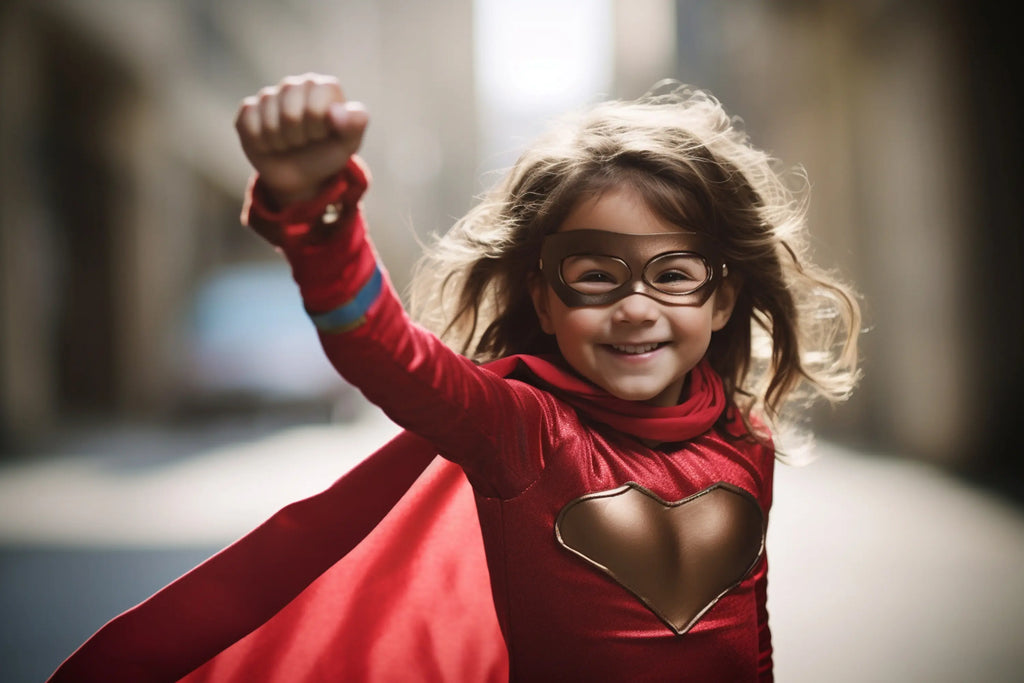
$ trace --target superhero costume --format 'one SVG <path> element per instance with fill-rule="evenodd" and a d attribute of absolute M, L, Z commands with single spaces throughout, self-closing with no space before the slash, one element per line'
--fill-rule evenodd
<path fill-rule="evenodd" d="M 618 400 L 575 377 L 555 359 L 516 357 L 480 368 L 408 321 L 366 239 L 357 204 L 367 180 L 355 161 L 318 200 L 277 213 L 268 210 L 255 187 L 248 222 L 287 254 L 328 356 L 343 375 L 421 441 L 383 450 L 388 469 L 376 455 L 324 495 L 337 504 L 367 481 L 385 490 L 391 477 L 399 493 L 371 492 L 360 503 L 381 510 L 353 518 L 372 527 L 436 451 L 462 468 L 465 479 L 448 463 L 433 463 L 425 478 L 444 481 L 454 501 L 464 480 L 471 482 L 498 627 L 507 647 L 511 680 L 771 680 L 771 650 L 765 606 L 767 564 L 761 549 L 771 497 L 772 449 L 746 438 L 735 411 L 726 407 L 720 381 L 704 362 L 690 374 L 683 404 L 665 409 Z M 287 508 L 259 530 L 103 629 L 58 671 L 53 680 L 97 667 L 101 652 L 139 653 L 136 672 L 171 667 L 167 681 L 195 670 L 189 680 L 243 680 L 277 674 L 284 680 L 329 680 L 347 665 L 338 661 L 364 657 L 331 620 L 331 603 L 346 608 L 366 595 L 361 582 L 349 584 L 333 576 L 336 553 L 359 566 L 361 530 L 346 517 L 343 531 L 315 527 L 333 524 L 328 510 L 289 517 Z M 479 572 L 446 582 L 449 589 L 420 604 L 425 625 L 435 616 L 442 627 L 424 630 L 416 647 L 398 656 L 414 680 L 494 680 L 503 676 L 503 653 L 495 651 L 494 615 L 447 630 L 465 592 L 471 608 L 480 607 L 465 586 L 488 578 Z M 178 653 L 149 634 L 130 639 L 154 617 L 179 625 L 189 610 L 196 634 Z M 418 537 L 384 531 L 394 555 L 376 568 L 391 572 L 418 561 Z M 388 639 L 390 625 L 377 614 L 368 621 L 363 642 L 371 650 Z M 180 606 L 203 595 L 220 602 L 211 610 L 233 622 L 223 630 L 207 605 Z M 416 510 L 402 519 L 427 526 L 442 516 Z M 249 563 L 263 563 L 282 575 L 280 581 L 259 577 Z M 360 671 L 364 680 L 388 680 L 379 662 Z M 470 555 L 480 532 L 461 526 L 466 551 Z M 407 617 L 386 600 L 394 629 Z M 383 586 L 385 597 L 394 598 L 405 586 Z M 338 650 L 326 656 L 309 654 L 317 645 Z M 272 553 L 288 546 L 296 553 L 274 558 Z"/>

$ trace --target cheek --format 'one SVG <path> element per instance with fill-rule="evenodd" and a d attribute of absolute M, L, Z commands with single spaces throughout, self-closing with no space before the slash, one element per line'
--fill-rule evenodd
<path fill-rule="evenodd" d="M 560 345 L 564 342 L 579 336 L 580 326 L 577 317 L 564 312 L 553 312 L 551 316 L 551 333 L 555 335 Z"/>
<path fill-rule="evenodd" d="M 677 331 L 683 338 L 695 341 L 709 341 L 714 330 L 715 316 L 708 305 L 700 308 L 686 310 L 683 314 L 677 317 L 675 323 Z"/>
<path fill-rule="evenodd" d="M 601 335 L 601 329 L 600 320 L 593 309 L 581 308 L 564 308 L 559 312 L 553 315 L 553 326 L 557 344 L 565 357 L 569 359 L 581 357 Z"/>

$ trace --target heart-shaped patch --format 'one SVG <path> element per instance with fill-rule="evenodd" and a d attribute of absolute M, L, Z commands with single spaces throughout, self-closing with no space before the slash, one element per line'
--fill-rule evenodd
<path fill-rule="evenodd" d="M 757 562 L 764 545 L 764 527 L 762 509 L 748 492 L 722 481 L 680 501 L 668 502 L 633 481 L 613 490 L 590 494 L 573 500 L 561 510 L 555 524 L 556 537 L 563 546 L 606 574 L 637 597 L 677 634 L 684 634 L 726 593 L 741 582 Z"/>

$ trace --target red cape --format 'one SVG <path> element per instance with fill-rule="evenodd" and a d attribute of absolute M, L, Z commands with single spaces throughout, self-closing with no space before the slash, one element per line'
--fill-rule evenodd
<path fill-rule="evenodd" d="M 430 443 L 405 431 L 321 493 L 283 508 L 258 528 L 135 607 L 111 620 L 68 658 L 52 675 L 49 682 L 187 681 L 191 683 L 268 680 L 297 681 L 507 681 L 507 655 L 494 610 L 472 490 L 460 467 L 437 457 Z M 596 418 L 626 432 L 659 440 L 682 440 L 707 431 L 724 410 L 724 398 L 720 380 L 704 362 L 691 375 L 690 397 L 683 405 L 665 409 L 644 407 L 614 399 L 548 362 L 532 357 L 511 357 L 486 367 L 505 376 L 522 364 L 564 398 Z"/>

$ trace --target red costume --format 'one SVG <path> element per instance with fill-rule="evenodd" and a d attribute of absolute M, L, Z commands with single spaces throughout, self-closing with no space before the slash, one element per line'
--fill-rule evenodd
<path fill-rule="evenodd" d="M 773 450 L 748 437 L 734 409 L 727 407 L 720 380 L 705 362 L 690 372 L 682 404 L 665 409 L 619 400 L 578 378 L 558 360 L 519 356 L 478 367 L 409 321 L 374 256 L 357 206 L 367 180 L 355 162 L 319 199 L 275 214 L 254 188 L 248 222 L 286 253 L 328 356 L 340 372 L 408 432 L 322 494 L 285 509 L 261 528 L 101 630 L 60 668 L 52 680 L 156 678 L 199 680 L 490 680 L 771 681 L 771 647 L 765 606 L 767 565 L 762 545 L 771 496 Z M 437 460 L 405 496 L 401 495 L 437 452 L 463 470 Z M 489 578 L 493 609 L 479 595 Z M 479 525 L 466 513 L 474 501 Z M 104 667 L 104 657 L 124 660 Z"/>

